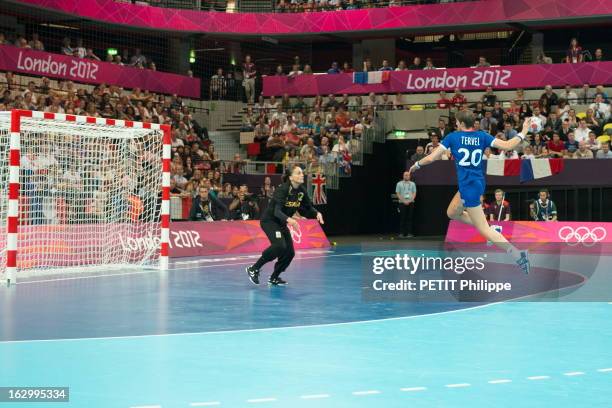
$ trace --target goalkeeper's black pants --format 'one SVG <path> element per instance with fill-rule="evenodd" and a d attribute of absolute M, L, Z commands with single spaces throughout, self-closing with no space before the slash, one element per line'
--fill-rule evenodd
<path fill-rule="evenodd" d="M 275 221 L 269 220 L 263 220 L 259 223 L 267 236 L 271 244 L 262 254 L 253 267 L 258 270 L 264 265 L 272 260 L 277 259 L 275 264 L 273 274 L 269 277 L 273 279 L 279 276 L 290 264 L 295 255 L 292 237 L 290 232 L 286 224 L 282 225 Z"/>

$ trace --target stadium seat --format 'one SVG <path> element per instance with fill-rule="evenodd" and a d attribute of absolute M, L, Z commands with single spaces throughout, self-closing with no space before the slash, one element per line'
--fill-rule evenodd
<path fill-rule="evenodd" d="M 586 112 L 580 112 L 576 114 L 576 117 L 580 119 L 585 119 L 586 117 Z"/>
<path fill-rule="evenodd" d="M 606 135 L 602 135 L 596 138 L 599 143 L 606 143 L 610 141 L 610 136 Z"/>
<path fill-rule="evenodd" d="M 603 129 L 604 131 L 604 132 L 608 130 L 608 129 L 612 129 L 612 123 L 609 123 L 605 125 Z"/>
<path fill-rule="evenodd" d="M 410 110 L 417 111 L 424 110 L 424 105 L 412 105 L 408 108 L 410 108 Z"/>

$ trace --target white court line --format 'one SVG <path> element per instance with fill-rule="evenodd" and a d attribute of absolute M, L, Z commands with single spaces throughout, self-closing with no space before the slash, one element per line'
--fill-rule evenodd
<path fill-rule="evenodd" d="M 328 394 L 314 394 L 310 395 L 303 395 L 299 397 L 302 399 L 319 399 L 328 398 L 331 396 Z"/>
<path fill-rule="evenodd" d="M 412 392 L 423 391 L 427 390 L 427 387 L 409 387 L 405 388 L 401 388 L 400 391 L 405 392 Z"/>
<path fill-rule="evenodd" d="M 605 368 L 601 369 L 596 370 L 599 372 L 612 372 L 612 368 Z"/>
<path fill-rule="evenodd" d="M 366 391 L 360 391 L 352 392 L 353 395 L 358 396 L 373 395 L 380 394 L 381 392 L 377 390 L 368 390 Z"/>
<path fill-rule="evenodd" d="M 249 403 L 260 403 L 273 402 L 277 401 L 277 398 L 271 397 L 270 398 L 266 398 L 250 399 L 246 401 Z"/>
<path fill-rule="evenodd" d="M 451 388 L 462 388 L 469 387 L 472 385 L 468 383 L 458 383 L 456 384 L 448 384 L 444 387 Z"/>
<path fill-rule="evenodd" d="M 512 382 L 512 380 L 506 379 L 499 379 L 497 380 L 493 380 L 487 382 L 490 384 L 503 384 Z"/>
<path fill-rule="evenodd" d="M 528 380 L 536 381 L 539 380 L 545 380 L 550 379 L 550 376 L 530 376 L 532 377 L 527 377 Z"/>
<path fill-rule="evenodd" d="M 586 373 L 579 371 L 575 371 L 577 372 L 568 372 L 563 374 L 563 375 L 568 376 L 578 376 L 583 375 Z"/>
<path fill-rule="evenodd" d="M 129 408 L 162 408 L 161 405 L 147 405 L 143 406 L 133 406 Z"/>
<path fill-rule="evenodd" d="M 193 402 L 189 404 L 190 406 L 194 407 L 213 406 L 218 406 L 222 404 L 218 401 L 212 401 L 210 402 Z"/>

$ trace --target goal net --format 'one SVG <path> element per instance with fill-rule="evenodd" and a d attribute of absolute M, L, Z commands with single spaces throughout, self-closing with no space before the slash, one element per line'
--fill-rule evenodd
<path fill-rule="evenodd" d="M 2 228 L 0 236 L 0 280 L 11 280 L 53 273 L 74 272 L 134 266 L 160 266 L 162 233 L 162 178 L 168 178 L 162 170 L 162 155 L 170 150 L 164 148 L 164 127 L 152 124 L 25 111 L 0 112 L 0 221 Z"/>

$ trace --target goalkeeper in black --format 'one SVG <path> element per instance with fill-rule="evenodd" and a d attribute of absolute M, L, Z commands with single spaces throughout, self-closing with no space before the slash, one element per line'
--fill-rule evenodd
<path fill-rule="evenodd" d="M 261 267 L 272 260 L 277 259 L 273 272 L 269 279 L 269 284 L 274 286 L 287 284 L 287 282 L 280 278 L 280 274 L 288 267 L 294 257 L 295 253 L 292 238 L 288 226 L 298 228 L 298 223 L 292 216 L 297 212 L 308 218 L 315 218 L 322 224 L 324 223 L 322 215 L 314 208 L 304 185 L 304 174 L 300 166 L 295 166 L 283 175 L 283 184 L 277 187 L 269 204 L 261 217 L 260 225 L 267 236 L 271 244 L 262 254 L 255 264 L 246 268 L 250 281 L 255 284 L 259 284 L 259 275 Z"/>

